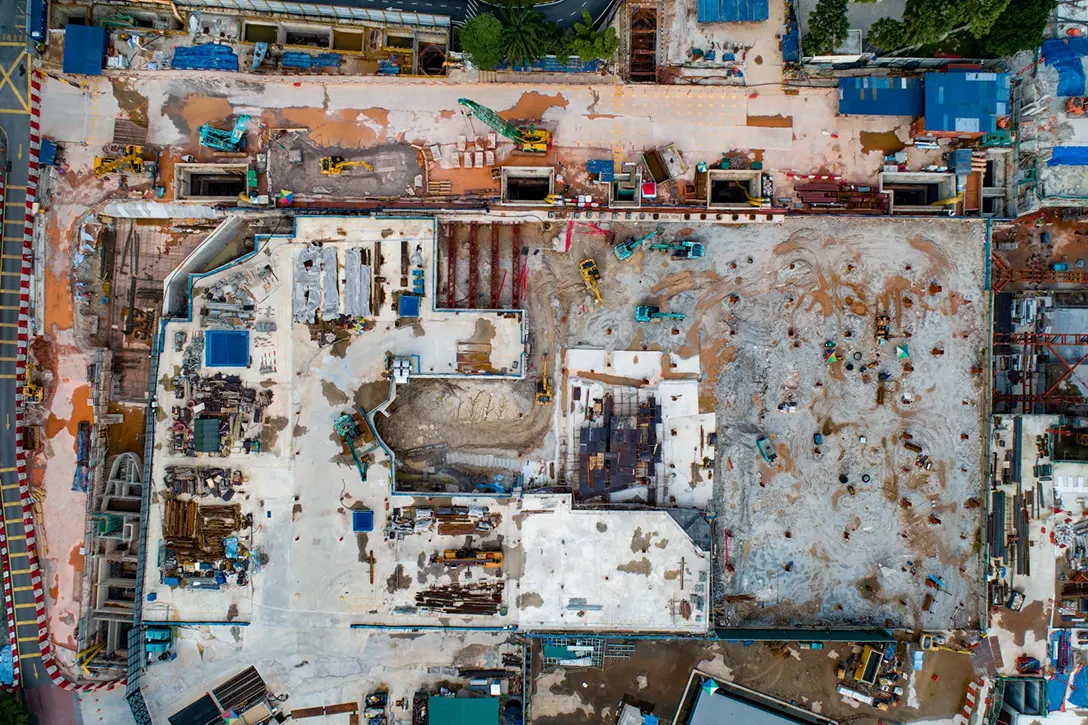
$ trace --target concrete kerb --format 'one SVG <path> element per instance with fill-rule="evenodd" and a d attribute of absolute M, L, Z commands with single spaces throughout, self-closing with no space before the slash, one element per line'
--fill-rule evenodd
<path fill-rule="evenodd" d="M 43 665 L 54 684 L 68 691 L 87 691 L 111 689 L 125 680 L 82 684 L 70 681 L 59 668 L 52 650 L 40 564 L 37 553 L 33 505 L 29 487 L 27 458 L 22 446 L 24 416 L 23 407 L 25 403 L 21 390 L 17 384 L 15 422 L 16 464 L 23 515 L 28 562 L 32 582 L 38 630 L 39 647 Z M 35 70 L 31 83 L 30 102 L 31 108 L 28 170 L 26 188 L 24 236 L 20 288 L 19 326 L 17 335 L 16 380 L 22 380 L 26 373 L 29 335 L 30 276 L 32 269 L 34 224 L 33 207 L 40 175 L 39 156 L 41 143 L 40 128 L 41 74 Z M 5 588 L 7 590 L 10 571 L 5 543 L 3 551 Z"/>

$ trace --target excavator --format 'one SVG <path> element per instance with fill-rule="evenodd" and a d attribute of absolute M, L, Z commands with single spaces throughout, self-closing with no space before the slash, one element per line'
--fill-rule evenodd
<path fill-rule="evenodd" d="M 240 153 L 246 150 L 245 132 L 250 116 L 242 114 L 238 117 L 230 130 L 219 129 L 207 124 L 201 125 L 198 130 L 200 145 L 220 151 L 231 153 Z"/>
<path fill-rule="evenodd" d="M 323 175 L 341 175 L 345 169 L 357 166 L 360 166 L 373 173 L 374 168 L 371 164 L 363 160 L 347 161 L 341 156 L 321 157 L 320 164 L 320 170 Z"/>
<path fill-rule="evenodd" d="M 579 268 L 583 279 L 587 287 L 593 294 L 597 303 L 601 304 L 603 301 L 600 293 L 598 284 L 601 279 L 601 274 L 595 260 L 591 258 L 582 261 Z"/>
<path fill-rule="evenodd" d="M 547 359 L 545 356 L 541 374 L 536 386 L 536 393 L 535 400 L 537 404 L 543 405 L 551 402 L 553 393 L 550 379 L 548 378 Z"/>
<path fill-rule="evenodd" d="M 29 363 L 26 367 L 26 378 L 23 390 L 23 395 L 26 402 L 30 404 L 42 404 L 44 397 L 44 389 L 39 385 L 33 383 L 31 377 L 31 372 L 36 366 Z"/>
<path fill-rule="evenodd" d="M 481 121 L 497 132 L 510 139 L 516 143 L 521 153 L 536 155 L 543 155 L 550 151 L 552 144 L 552 132 L 542 129 L 536 129 L 534 125 L 526 127 L 518 127 L 502 118 L 494 111 L 466 98 L 459 98 L 458 103 L 470 110 Z"/>
<path fill-rule="evenodd" d="M 144 173 L 143 147 L 136 145 L 128 145 L 124 147 L 122 156 L 117 158 L 101 157 L 95 157 L 93 164 L 93 169 L 98 178 L 119 171 L 126 171 L 137 174 Z"/>
<path fill-rule="evenodd" d="M 705 249 L 702 243 L 689 240 L 681 240 L 673 242 L 667 242 L 650 244 L 647 248 L 657 251 L 672 252 L 673 259 L 702 259 L 705 255 Z"/>
<path fill-rule="evenodd" d="M 484 551 L 469 549 L 448 549 L 432 556 L 432 563 L 443 564 L 448 567 L 467 566 L 477 565 L 487 568 L 497 569 L 502 567 L 503 555 L 501 551 Z"/>
<path fill-rule="evenodd" d="M 687 317 L 681 313 L 662 312 L 660 307 L 652 305 L 639 305 L 635 311 L 635 321 L 642 323 L 666 319 L 683 320 Z"/>

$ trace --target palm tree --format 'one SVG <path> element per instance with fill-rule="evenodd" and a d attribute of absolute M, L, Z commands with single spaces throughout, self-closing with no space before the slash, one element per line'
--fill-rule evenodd
<path fill-rule="evenodd" d="M 506 60 L 513 66 L 523 65 L 536 61 L 545 54 L 549 33 L 549 29 L 544 17 L 527 4 L 508 0 L 500 12 L 500 19 L 503 25 L 502 38 L 505 49 Z"/>

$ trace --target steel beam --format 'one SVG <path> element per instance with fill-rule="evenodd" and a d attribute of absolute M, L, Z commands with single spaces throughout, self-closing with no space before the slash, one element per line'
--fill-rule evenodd
<path fill-rule="evenodd" d="M 512 306 L 515 310 L 520 307 L 521 287 L 521 269 L 520 258 L 521 254 L 520 231 L 520 225 L 514 225 L 513 230 L 512 259 Z"/>
<path fill-rule="evenodd" d="M 456 245 L 453 224 L 447 224 L 447 261 L 448 265 L 447 272 L 447 308 L 454 308 L 457 306 L 456 295 Z"/>
<path fill-rule="evenodd" d="M 499 270 L 500 266 L 499 253 L 499 225 L 494 223 L 490 225 L 491 235 L 491 256 L 490 279 L 490 309 L 499 309 L 500 284 L 499 279 Z"/>
<path fill-rule="evenodd" d="M 469 245 L 468 292 L 467 303 L 467 307 L 471 309 L 477 307 L 478 276 L 478 225 L 475 221 L 470 224 Z"/>

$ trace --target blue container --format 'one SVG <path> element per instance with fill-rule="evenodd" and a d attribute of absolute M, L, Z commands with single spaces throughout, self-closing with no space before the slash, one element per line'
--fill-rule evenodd
<path fill-rule="evenodd" d="M 205 367 L 211 368 L 232 367 L 249 367 L 249 332 L 244 330 L 210 330 L 205 333 Z"/>
<path fill-rule="evenodd" d="M 352 531 L 356 533 L 370 532 L 373 531 L 374 521 L 373 511 L 367 510 L 356 510 L 352 512 Z"/>

